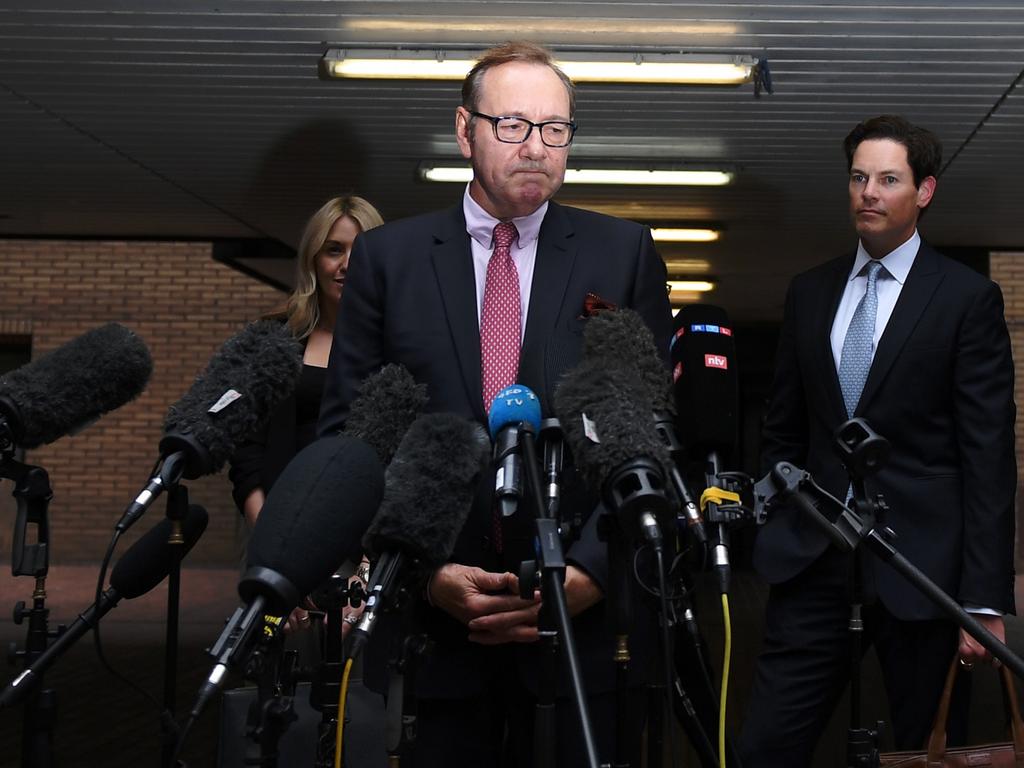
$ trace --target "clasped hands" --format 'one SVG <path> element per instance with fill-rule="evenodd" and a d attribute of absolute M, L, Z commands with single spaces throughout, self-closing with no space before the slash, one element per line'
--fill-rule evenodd
<path fill-rule="evenodd" d="M 428 583 L 428 597 L 434 606 L 443 610 L 468 627 L 470 641 L 486 645 L 514 642 L 527 643 L 536 641 L 538 636 L 537 623 L 541 600 L 539 591 L 535 591 L 532 599 L 526 600 L 519 597 L 519 585 L 517 576 L 507 572 L 501 573 L 489 572 L 477 567 L 448 563 L 437 570 Z M 574 616 L 598 602 L 602 596 L 600 588 L 586 572 L 570 564 L 566 569 L 565 586 L 566 600 L 570 615 Z"/>

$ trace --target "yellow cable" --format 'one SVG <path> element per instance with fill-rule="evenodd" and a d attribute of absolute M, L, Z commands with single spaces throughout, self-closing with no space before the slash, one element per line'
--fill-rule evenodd
<path fill-rule="evenodd" d="M 353 663 L 353 659 L 349 658 L 345 665 L 339 695 L 334 763 L 334 768 L 341 768 L 343 734 L 348 683 Z"/>
<path fill-rule="evenodd" d="M 724 593 L 721 595 L 724 623 L 725 643 L 720 701 L 718 745 L 719 751 L 719 762 L 720 768 L 726 768 L 725 734 L 726 722 L 726 709 L 731 653 L 731 626 L 728 595 Z"/>
<path fill-rule="evenodd" d="M 701 496 L 700 503 L 700 508 L 703 513 L 708 502 L 712 502 L 718 504 L 725 502 L 739 503 L 741 500 L 738 493 L 713 486 L 705 489 Z"/>

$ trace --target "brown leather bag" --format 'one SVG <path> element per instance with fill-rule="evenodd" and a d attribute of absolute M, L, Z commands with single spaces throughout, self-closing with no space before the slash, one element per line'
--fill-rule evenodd
<path fill-rule="evenodd" d="M 886 768 L 984 768 L 990 766 L 994 768 L 1024 768 L 1024 725 L 1022 721 L 1013 677 L 1005 665 L 1000 668 L 1009 704 L 1013 742 L 1008 742 L 946 749 L 946 727 L 953 687 L 959 668 L 959 658 L 955 656 L 951 665 L 927 746 L 927 752 L 902 751 L 880 754 L 880 765 Z"/>

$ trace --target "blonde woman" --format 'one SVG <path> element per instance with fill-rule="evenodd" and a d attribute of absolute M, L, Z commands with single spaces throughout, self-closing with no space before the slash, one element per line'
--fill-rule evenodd
<path fill-rule="evenodd" d="M 254 435 L 240 447 L 232 458 L 229 472 L 235 503 L 250 526 L 254 525 L 270 488 L 292 457 L 315 438 L 326 367 L 328 363 L 338 306 L 344 285 L 352 243 L 358 234 L 384 223 L 376 208 L 359 196 L 346 196 L 329 199 L 309 220 L 304 230 L 298 250 L 296 287 L 281 308 L 266 315 L 283 321 L 305 346 L 303 370 L 294 395 L 283 402 L 261 434 Z"/>

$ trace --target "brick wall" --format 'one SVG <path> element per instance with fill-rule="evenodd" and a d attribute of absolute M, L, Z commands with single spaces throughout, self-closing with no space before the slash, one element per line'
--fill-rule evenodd
<path fill-rule="evenodd" d="M 1016 372 L 1015 383 L 1015 400 L 1018 409 L 1016 425 L 1016 450 L 1019 480 L 1024 477 L 1024 416 L 1021 405 L 1024 401 L 1024 252 L 993 252 L 990 256 L 990 276 L 1001 288 L 1005 304 L 1005 315 L 1010 335 Z M 1018 480 L 1017 507 L 1017 541 L 1018 565 L 1024 550 L 1024 495 L 1021 490 L 1022 485 Z"/>
<path fill-rule="evenodd" d="M 46 468 L 55 494 L 49 508 L 51 562 L 100 562 L 116 521 L 147 479 L 155 460 L 167 408 L 185 393 L 221 343 L 250 320 L 281 300 L 282 294 L 212 259 L 210 243 L 120 241 L 0 239 L 0 333 L 31 335 L 33 358 L 105 322 L 116 321 L 136 332 L 147 344 L 155 365 L 147 390 L 136 400 L 108 414 L 76 436 L 67 437 L 28 453 L 26 461 Z M 239 516 L 233 508 L 226 473 L 188 482 L 191 500 L 206 507 L 210 515 L 209 528 L 188 559 L 191 564 L 227 564 L 237 560 Z M 10 480 L 0 484 L 0 560 L 10 562 L 13 521 Z M 119 544 L 119 552 L 164 515 L 162 498 Z"/>

